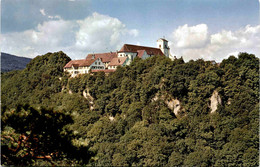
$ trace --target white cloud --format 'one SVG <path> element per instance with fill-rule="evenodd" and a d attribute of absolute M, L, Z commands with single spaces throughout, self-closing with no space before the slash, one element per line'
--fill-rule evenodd
<path fill-rule="evenodd" d="M 193 59 L 204 58 L 202 59 L 209 60 L 213 59 L 219 61 L 220 61 L 224 58 L 226 58 L 230 55 L 236 55 L 240 52 L 245 52 L 252 53 L 259 57 L 260 53 L 260 25 L 256 26 L 252 26 L 248 25 L 240 29 L 235 31 L 231 31 L 223 30 L 220 32 L 214 34 L 210 34 L 206 35 L 207 33 L 207 25 L 201 23 L 200 25 L 189 27 L 186 25 L 182 26 L 177 29 L 173 31 L 170 41 L 170 45 L 172 54 L 179 56 L 177 57 L 183 56 L 186 61 Z M 196 27 L 200 27 L 202 24 L 204 28 L 194 28 Z M 201 31 L 195 31 L 195 29 L 199 29 Z M 190 37 L 186 35 L 191 33 Z M 198 41 L 198 44 L 193 43 Z"/>
<path fill-rule="evenodd" d="M 139 35 L 139 31 L 137 29 L 133 29 L 129 31 L 129 34 L 133 36 L 133 37 L 137 37 Z"/>
<path fill-rule="evenodd" d="M 121 47 L 123 39 L 127 37 L 132 36 L 136 37 L 138 34 L 138 30 L 134 29 L 130 30 L 128 30 L 124 24 L 116 18 L 113 18 L 109 16 L 103 15 L 97 13 L 93 13 L 93 15 L 88 17 L 83 20 L 81 20 L 77 21 L 80 27 L 79 31 L 76 34 L 76 47 L 81 50 L 86 50 L 86 49 L 92 52 L 96 52 L 113 51 L 120 48 Z"/>
<path fill-rule="evenodd" d="M 184 26 L 181 26 L 176 29 L 173 33 L 174 39 L 176 43 L 177 47 L 184 48 L 195 48 L 199 47 L 204 46 L 208 38 L 208 28 L 206 24 L 200 24 L 195 26 L 189 27 L 188 26 L 186 23 Z"/>
<path fill-rule="evenodd" d="M 17 55 L 29 57 L 34 57 L 40 54 L 43 54 L 50 51 L 58 51 L 73 44 L 73 38 L 75 34 L 72 32 L 75 27 L 70 21 L 58 20 L 51 20 L 53 21 L 44 22 L 40 24 L 33 30 L 29 30 L 22 32 L 10 33 L 6 34 L 2 34 L 2 49 L 4 52 L 17 54 Z"/>
<path fill-rule="evenodd" d="M 40 9 L 40 12 L 44 17 L 46 14 L 44 9 Z"/>
<path fill-rule="evenodd" d="M 138 35 L 138 30 L 134 29 L 127 29 L 125 25 L 121 21 L 116 18 L 99 14 L 94 12 L 92 15 L 82 20 L 73 20 L 67 21 L 60 18 L 57 20 L 52 20 L 44 22 L 40 24 L 33 29 L 21 32 L 2 34 L 2 51 L 9 53 L 27 57 L 34 57 L 40 54 L 44 54 L 48 52 L 52 52 L 61 50 L 68 54 L 72 59 L 79 58 L 84 58 L 86 54 L 96 52 L 106 52 L 118 50 L 122 46 L 124 39 L 133 38 Z"/>
<path fill-rule="evenodd" d="M 225 59 L 229 57 L 229 56 L 233 56 L 237 57 L 239 54 L 239 52 L 237 51 L 235 52 L 228 53 L 226 57 L 225 58 Z"/>
<path fill-rule="evenodd" d="M 211 40 L 211 44 L 221 45 L 225 44 L 225 45 L 239 41 L 238 40 L 238 38 L 234 36 L 234 35 L 231 31 L 227 31 L 223 30 L 222 32 L 215 34 L 211 35 L 210 42 Z"/>
<path fill-rule="evenodd" d="M 58 15 L 52 16 L 49 15 L 48 18 L 53 19 L 61 19 L 61 16 Z"/>
<path fill-rule="evenodd" d="M 51 15 L 47 15 L 45 11 L 45 9 L 41 9 L 39 10 L 42 15 L 45 16 L 50 19 L 59 19 L 57 20 L 62 19 L 61 16 L 57 15 L 53 16 Z"/>

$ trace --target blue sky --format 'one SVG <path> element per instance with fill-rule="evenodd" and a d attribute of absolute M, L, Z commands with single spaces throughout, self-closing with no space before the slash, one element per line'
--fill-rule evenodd
<path fill-rule="evenodd" d="M 244 51 L 256 54 L 258 57 L 260 52 L 259 0 L 166 0 L 162 1 L 156 0 L 133 0 L 129 1 L 125 0 L 98 0 L 96 1 L 86 0 L 1 0 L 1 10 L 2 52 L 5 52 L 27 57 L 33 57 L 50 52 L 62 50 L 66 53 L 73 59 L 77 59 L 84 58 L 88 53 L 99 52 L 106 52 L 119 50 L 123 43 L 129 43 L 155 47 L 157 38 L 164 37 L 169 41 L 172 55 L 178 57 L 183 56 L 185 60 L 202 58 L 205 59 L 214 59 L 219 61 L 231 54 L 236 54 Z"/>

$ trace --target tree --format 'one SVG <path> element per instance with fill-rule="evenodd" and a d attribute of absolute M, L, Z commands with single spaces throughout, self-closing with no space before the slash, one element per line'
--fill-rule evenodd
<path fill-rule="evenodd" d="M 53 164 L 61 158 L 64 158 L 71 153 L 75 151 L 75 147 L 71 143 L 71 132 L 66 129 L 66 126 L 73 122 L 70 116 L 65 114 L 60 111 L 54 111 L 50 109 L 40 108 L 42 109 L 35 109 L 27 105 L 22 106 L 18 105 L 16 109 L 12 110 L 7 110 L 3 111 L 2 120 L 2 126 L 4 130 L 2 133 L 2 138 L 1 143 L 2 153 L 1 155 L 2 159 L 2 163 L 8 165 L 27 165 L 35 163 L 38 160 L 43 160 L 52 164 Z"/>

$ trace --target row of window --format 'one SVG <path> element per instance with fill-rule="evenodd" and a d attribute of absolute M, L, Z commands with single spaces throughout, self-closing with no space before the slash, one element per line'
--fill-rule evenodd
<path fill-rule="evenodd" d="M 118 58 L 119 57 L 123 57 L 132 56 L 134 55 L 128 54 L 129 55 L 125 54 L 119 54 Z"/>
<path fill-rule="evenodd" d="M 101 65 L 101 63 L 99 62 L 95 62 L 95 65 L 98 65 L 96 64 Z"/>
<path fill-rule="evenodd" d="M 92 69 L 104 69 L 104 67 L 102 66 L 92 66 Z"/>
<path fill-rule="evenodd" d="M 109 66 L 110 68 L 115 69 L 116 69 L 117 66 Z"/>

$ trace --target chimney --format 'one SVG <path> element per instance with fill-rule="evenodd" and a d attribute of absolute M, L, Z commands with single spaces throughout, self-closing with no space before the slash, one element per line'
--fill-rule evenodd
<path fill-rule="evenodd" d="M 92 54 L 92 59 L 95 59 L 95 54 Z"/>

